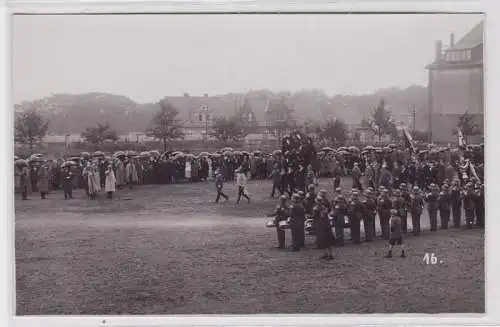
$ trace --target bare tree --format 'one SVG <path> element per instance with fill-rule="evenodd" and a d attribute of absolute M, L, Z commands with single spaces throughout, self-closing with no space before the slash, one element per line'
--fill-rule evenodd
<path fill-rule="evenodd" d="M 15 141 L 24 145 L 28 145 L 31 153 L 35 144 L 41 142 L 44 138 L 48 130 L 49 122 L 44 120 L 42 116 L 34 109 L 30 109 L 26 111 L 18 111 L 17 116 L 15 120 Z"/>
<path fill-rule="evenodd" d="M 108 140 L 111 141 L 117 141 L 118 137 L 117 132 L 111 128 L 109 122 L 107 122 L 102 124 L 97 122 L 97 125 L 92 127 L 87 127 L 85 131 L 81 133 L 81 136 L 89 143 L 95 146 L 97 146 Z"/>
<path fill-rule="evenodd" d="M 342 120 L 338 119 L 329 119 L 324 126 L 323 125 L 319 134 L 320 139 L 324 140 L 328 140 L 334 143 L 342 143 L 346 141 L 348 137 L 348 128 L 346 124 Z"/>
<path fill-rule="evenodd" d="M 212 132 L 209 134 L 217 139 L 217 140 L 225 145 L 232 141 L 239 142 L 244 139 L 248 132 L 249 126 L 245 125 L 242 120 L 238 117 L 232 117 L 228 119 L 224 117 L 216 119 L 212 127 Z"/>
<path fill-rule="evenodd" d="M 167 147 L 168 141 L 172 140 L 181 139 L 185 136 L 181 129 L 181 125 L 177 119 L 178 110 L 165 98 L 158 102 L 159 109 L 154 115 L 151 121 L 150 126 L 146 131 L 147 135 L 161 141 L 163 144 L 165 153 L 167 151 Z"/>
<path fill-rule="evenodd" d="M 364 118 L 361 123 L 361 126 L 373 132 L 377 136 L 379 141 L 381 140 L 383 136 L 388 135 L 393 136 L 393 137 L 398 135 L 398 132 L 391 111 L 386 108 L 385 100 L 382 99 L 377 107 L 373 108 L 370 118 Z"/>

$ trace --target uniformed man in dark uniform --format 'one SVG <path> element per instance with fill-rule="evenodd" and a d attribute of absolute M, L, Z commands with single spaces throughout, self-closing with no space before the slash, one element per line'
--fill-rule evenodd
<path fill-rule="evenodd" d="M 274 199 L 276 191 L 278 191 L 282 196 L 283 194 L 283 193 L 281 189 L 281 171 L 277 163 L 275 163 L 273 168 L 269 177 L 271 178 L 273 184 L 272 188 L 271 197 L 272 198 Z"/>
<path fill-rule="evenodd" d="M 411 193 L 406 183 L 401 183 L 399 187 L 399 188 L 401 192 L 402 197 L 405 199 L 407 203 L 410 203 L 410 197 Z"/>
<path fill-rule="evenodd" d="M 410 205 L 410 209 L 412 218 L 412 227 L 413 235 L 416 236 L 420 235 L 421 229 L 421 215 L 423 211 L 424 204 L 424 200 L 421 194 L 419 187 L 415 185 L 413 188 L 413 191 L 411 195 Z"/>
<path fill-rule="evenodd" d="M 452 186 L 450 194 L 450 198 L 451 208 L 453 219 L 453 227 L 455 228 L 459 228 L 461 224 L 462 210 L 462 202 L 463 194 L 460 188 L 459 182 L 458 178 L 452 182 Z"/>
<path fill-rule="evenodd" d="M 475 218 L 475 200 L 476 194 L 474 193 L 474 189 L 473 185 L 470 183 L 465 186 L 467 190 L 463 198 L 463 204 L 465 212 L 466 222 L 467 228 L 472 228 Z"/>
<path fill-rule="evenodd" d="M 335 222 L 335 234 L 338 246 L 344 246 L 344 234 L 345 216 L 347 212 L 347 202 L 342 194 L 338 194 L 334 200 L 334 208 L 333 210 Z"/>
<path fill-rule="evenodd" d="M 364 215 L 363 217 L 365 233 L 365 237 L 367 242 L 371 242 L 374 238 L 376 233 L 375 232 L 375 221 L 377 206 L 376 201 L 373 195 L 373 191 L 370 189 L 365 190 L 365 200 L 363 200 L 363 211 Z"/>
<path fill-rule="evenodd" d="M 360 244 L 361 242 L 360 229 L 361 221 L 363 214 L 363 207 L 361 202 L 358 197 L 358 192 L 356 189 L 352 194 L 351 198 L 349 202 L 348 210 L 350 221 L 351 238 L 354 244 Z"/>
<path fill-rule="evenodd" d="M 324 202 L 323 204 L 330 213 L 332 209 L 332 204 L 330 202 L 327 197 L 327 193 L 326 190 L 322 189 L 318 192 L 318 196 L 322 198 Z"/>
<path fill-rule="evenodd" d="M 450 216 L 451 210 L 451 198 L 448 185 L 444 184 L 443 183 L 442 188 L 442 189 L 439 195 L 438 202 L 439 210 L 441 225 L 441 229 L 448 229 L 448 224 Z"/>
<path fill-rule="evenodd" d="M 437 219 L 438 205 L 439 191 L 436 185 L 437 184 L 431 183 L 429 187 L 430 191 L 427 195 L 426 198 L 430 222 L 430 231 L 437 231 Z"/>
<path fill-rule="evenodd" d="M 305 243 L 305 209 L 300 202 L 300 196 L 297 194 L 293 194 L 292 197 L 293 204 L 290 207 L 290 220 L 292 239 L 292 251 L 299 251 L 301 247 L 304 247 Z"/>
<path fill-rule="evenodd" d="M 305 197 L 305 204 L 306 202 L 305 208 L 307 213 L 312 214 L 312 210 L 315 205 L 315 200 L 317 196 L 315 189 L 315 185 L 314 184 L 310 184 L 308 187 L 308 192 Z"/>
<path fill-rule="evenodd" d="M 485 220 L 484 222 L 485 214 L 485 207 L 484 190 L 484 186 L 480 183 L 476 183 L 475 192 L 476 197 L 475 198 L 475 206 L 476 222 L 476 226 L 483 228 L 484 228 Z"/>
<path fill-rule="evenodd" d="M 286 179 L 287 183 L 287 187 L 286 191 L 288 192 L 290 199 L 295 192 L 296 190 L 296 188 L 295 171 L 294 168 L 290 167 L 287 172 Z"/>
<path fill-rule="evenodd" d="M 278 248 L 283 250 L 286 246 L 285 241 L 285 231 L 279 227 L 279 221 L 286 221 L 290 215 L 289 211 L 289 207 L 287 205 L 287 197 L 283 194 L 280 198 L 280 203 L 276 207 L 275 211 L 267 216 L 271 217 L 275 217 L 276 228 L 278 243 Z"/>
<path fill-rule="evenodd" d="M 296 172 L 295 179 L 296 177 L 296 186 L 298 191 L 305 191 L 306 187 L 306 180 L 305 182 L 306 176 L 306 171 L 303 165 L 299 165 L 299 169 Z"/>
<path fill-rule="evenodd" d="M 324 249 L 324 255 L 319 259 L 333 260 L 333 256 L 331 247 L 335 244 L 335 239 L 332 233 L 331 225 L 328 218 L 328 212 L 326 208 L 323 204 L 324 202 L 321 197 L 316 197 L 316 204 L 313 209 L 314 225 L 317 226 L 316 237 L 317 249 Z"/>
<path fill-rule="evenodd" d="M 304 207 L 305 203 L 305 195 L 304 191 L 300 191 L 296 194 L 298 194 L 300 199 L 300 202 Z"/>
<path fill-rule="evenodd" d="M 382 232 L 382 237 L 387 240 L 389 239 L 389 222 L 391 215 L 392 203 L 389 197 L 389 190 L 384 188 L 382 191 L 382 195 L 378 198 L 377 205 L 379 214 L 380 224 Z"/>

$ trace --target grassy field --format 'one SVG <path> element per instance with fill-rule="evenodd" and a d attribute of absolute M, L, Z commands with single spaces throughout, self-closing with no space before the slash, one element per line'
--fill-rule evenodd
<path fill-rule="evenodd" d="M 215 189 L 212 184 L 152 185 L 117 192 L 115 199 L 87 200 L 82 190 L 75 191 L 75 199 L 65 201 L 61 192 L 53 192 L 46 201 L 34 194 L 29 201 L 16 200 L 16 303 L 18 315 L 79 314 L 191 314 L 318 313 L 484 313 L 484 231 L 475 229 L 425 232 L 419 237 L 406 237 L 408 258 L 382 258 L 388 246 L 383 240 L 361 245 L 348 244 L 343 248 L 336 248 L 334 261 L 318 261 L 321 253 L 309 246 L 302 252 L 278 251 L 275 231 L 265 227 L 266 215 L 277 203 L 269 198 L 270 183 L 253 181 L 248 184 L 254 203 L 235 205 L 235 186 L 227 184 L 225 190 L 233 196 L 228 203 L 214 204 Z M 437 264 L 424 264 L 424 253 L 434 253 L 438 260 Z M 332 190 L 328 180 L 321 180 L 322 187 Z M 305 242 L 312 244 L 314 240 L 310 235 Z M 423 226 L 429 226 L 425 217 Z"/>

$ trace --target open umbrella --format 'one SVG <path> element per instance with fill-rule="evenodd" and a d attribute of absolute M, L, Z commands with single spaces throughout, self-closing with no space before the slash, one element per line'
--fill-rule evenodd
<path fill-rule="evenodd" d="M 42 154 L 38 153 L 36 154 L 34 154 L 29 157 L 29 161 L 35 161 L 43 156 Z"/>
<path fill-rule="evenodd" d="M 321 151 L 326 152 L 331 152 L 335 150 L 330 147 L 323 147 L 321 150 Z"/>
<path fill-rule="evenodd" d="M 117 157 L 121 157 L 125 156 L 125 152 L 122 151 L 118 151 L 114 153 L 114 156 Z"/>
<path fill-rule="evenodd" d="M 369 146 L 365 146 L 364 149 L 366 151 L 374 151 L 375 149 L 375 147 L 371 145 L 367 145 Z"/>
<path fill-rule="evenodd" d="M 99 157 L 104 156 L 104 152 L 100 151 L 95 151 L 93 154 L 94 157 Z"/>
<path fill-rule="evenodd" d="M 61 167 L 76 166 L 77 164 L 76 162 L 69 160 L 70 161 L 65 161 L 61 166 Z"/>
<path fill-rule="evenodd" d="M 204 157 L 211 155 L 207 152 L 202 152 L 198 155 L 201 157 L 206 156 Z"/>
<path fill-rule="evenodd" d="M 233 148 L 229 147 L 226 147 L 221 150 L 223 152 L 229 151 L 232 152 L 234 151 Z"/>
<path fill-rule="evenodd" d="M 14 162 L 16 166 L 22 166 L 27 165 L 27 161 L 23 159 L 16 159 L 18 160 L 14 160 L 16 161 Z"/>

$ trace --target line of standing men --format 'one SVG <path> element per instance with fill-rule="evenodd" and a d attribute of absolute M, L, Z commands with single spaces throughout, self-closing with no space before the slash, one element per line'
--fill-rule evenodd
<path fill-rule="evenodd" d="M 316 235 L 316 247 L 325 251 L 321 259 L 333 260 L 331 246 L 344 246 L 344 228 L 350 228 L 351 238 L 354 244 L 361 244 L 361 226 L 363 222 L 366 243 L 374 240 L 376 236 L 376 217 L 378 213 L 382 239 L 389 240 L 391 211 L 401 219 L 401 228 L 403 233 L 408 233 L 408 214 L 411 214 L 412 228 L 412 234 L 418 236 L 421 232 L 421 217 L 426 203 L 430 221 L 430 231 L 436 231 L 438 227 L 438 213 L 440 217 L 439 221 L 441 229 L 448 229 L 449 221 L 453 221 L 453 228 L 459 228 L 462 223 L 462 209 L 465 214 L 465 220 L 467 228 L 472 228 L 473 224 L 484 229 L 484 186 L 480 183 L 473 184 L 469 183 L 462 189 L 458 180 L 454 180 L 450 188 L 447 181 L 442 185 L 441 190 L 434 183 L 429 186 L 430 191 L 426 193 L 417 186 L 410 189 L 405 183 L 400 184 L 398 189 L 391 190 L 382 186 L 375 190 L 369 186 L 361 195 L 357 189 L 353 189 L 348 197 L 344 196 L 340 188 L 335 189 L 333 201 L 329 201 L 325 190 L 316 191 L 314 183 L 309 185 L 307 195 L 302 190 L 292 195 L 292 205 L 287 204 L 288 199 L 284 194 L 280 198 L 280 202 L 276 207 L 275 211 L 267 216 L 274 217 L 279 249 L 285 249 L 285 226 L 290 228 L 292 239 L 292 251 L 298 251 L 305 246 L 305 235 L 304 230 L 309 228 L 312 234 Z M 333 226 L 335 233 L 331 232 Z"/>

